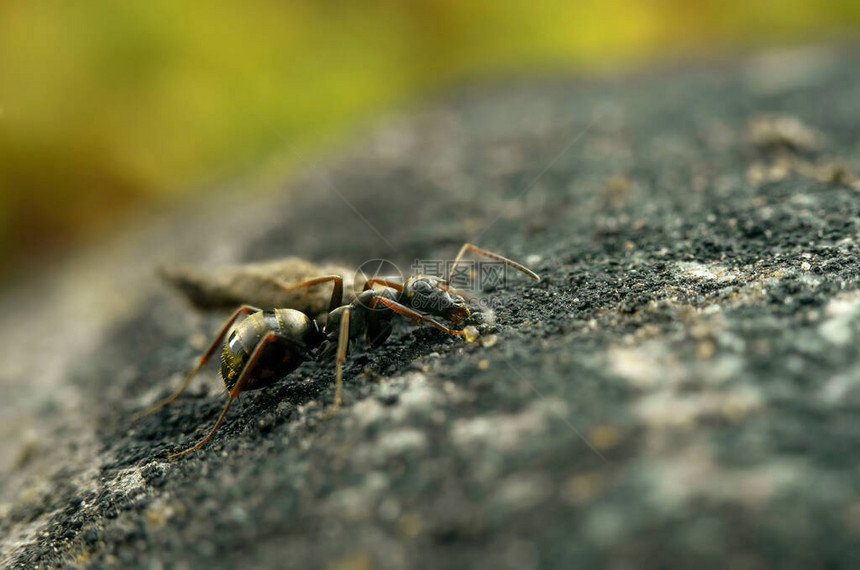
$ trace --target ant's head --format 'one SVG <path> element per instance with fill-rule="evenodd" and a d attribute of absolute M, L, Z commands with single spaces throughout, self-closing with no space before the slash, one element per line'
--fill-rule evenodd
<path fill-rule="evenodd" d="M 325 338 L 330 341 L 337 342 L 344 313 L 348 306 L 344 305 L 335 309 L 327 315 L 325 324 L 323 328 Z M 355 311 L 350 311 L 349 334 L 350 340 L 358 338 L 362 335 L 365 325 L 363 313 Z"/>
<path fill-rule="evenodd" d="M 418 275 L 409 278 L 404 286 L 403 296 L 407 304 L 412 308 L 418 311 L 446 318 L 456 325 L 462 324 L 470 315 L 470 311 L 464 298 L 448 289 L 439 278 L 425 275 Z"/>

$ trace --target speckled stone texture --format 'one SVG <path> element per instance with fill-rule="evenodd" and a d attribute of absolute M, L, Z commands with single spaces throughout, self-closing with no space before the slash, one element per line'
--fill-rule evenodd
<path fill-rule="evenodd" d="M 771 568 L 860 567 L 860 305 L 858 248 L 860 200 L 860 76 L 856 49 L 819 47 L 737 61 L 597 81 L 563 80 L 477 88 L 367 126 L 336 156 L 321 159 L 277 196 L 245 203 L 222 202 L 143 226 L 45 273 L 40 282 L 8 293 L 2 302 L 0 498 L 0 557 L 8 567 L 271 568 Z M 172 464 L 165 457 L 203 437 L 224 405 L 213 367 L 174 405 L 135 424 L 129 417 L 176 386 L 224 315 L 198 311 L 156 277 L 157 266 L 167 263 L 235 264 L 290 255 L 352 267 L 372 258 L 391 259 L 407 271 L 414 259 L 450 259 L 466 239 L 526 263 L 545 278 L 540 284 L 509 272 L 507 286 L 481 293 L 495 308 L 495 326 L 473 343 L 405 323 L 375 352 L 356 346 L 346 365 L 345 407 L 331 419 L 324 415 L 333 399 L 333 362 L 308 363 L 271 389 L 244 394 L 213 441 L 199 452 Z"/>

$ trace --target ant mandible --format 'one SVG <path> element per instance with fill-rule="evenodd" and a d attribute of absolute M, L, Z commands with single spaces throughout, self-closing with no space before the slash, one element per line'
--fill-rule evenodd
<path fill-rule="evenodd" d="M 221 425 L 234 400 L 244 391 L 261 389 L 269 386 L 293 371 L 303 362 L 329 356 L 336 346 L 336 389 L 332 414 L 342 406 L 343 367 L 349 342 L 364 336 L 372 348 L 382 345 L 392 332 L 392 320 L 395 314 L 409 318 L 419 325 L 428 324 L 449 335 L 465 335 L 464 331 L 446 326 L 428 315 L 445 318 L 456 326 L 462 325 L 471 315 L 464 297 L 454 291 L 450 284 L 455 270 L 465 252 L 472 252 L 499 261 L 540 282 L 539 276 L 521 264 L 466 242 L 461 248 L 446 279 L 428 275 L 413 275 L 402 284 L 373 277 L 365 283 L 363 292 L 347 305 L 343 305 L 343 277 L 329 274 L 293 285 L 278 283 L 290 290 L 310 287 L 330 282 L 334 284 L 325 324 L 321 329 L 312 317 L 296 309 L 283 308 L 265 311 L 249 305 L 242 305 L 227 320 L 214 340 L 176 392 L 135 417 L 136 420 L 154 413 L 175 400 L 185 390 L 196 375 L 210 360 L 236 320 L 243 315 L 248 315 L 233 329 L 222 348 L 220 375 L 230 396 L 215 425 L 205 438 L 190 448 L 168 456 L 171 461 L 182 457 L 199 449 L 210 440 Z M 374 285 L 384 286 L 381 290 L 373 289 Z"/>

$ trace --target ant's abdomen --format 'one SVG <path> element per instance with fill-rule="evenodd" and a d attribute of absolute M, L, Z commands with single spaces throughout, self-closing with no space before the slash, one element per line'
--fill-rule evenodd
<path fill-rule="evenodd" d="M 278 334 L 279 338 L 263 347 L 257 361 L 248 372 L 249 376 L 242 390 L 252 390 L 264 388 L 279 380 L 297 368 L 305 359 L 293 349 L 289 341 L 295 333 L 292 312 L 297 313 L 309 321 L 307 317 L 297 311 L 290 311 L 290 319 L 284 320 L 283 310 L 276 311 L 264 311 L 252 314 L 240 323 L 229 336 L 222 349 L 221 366 L 220 373 L 228 392 L 234 388 L 257 346 L 271 332 Z"/>

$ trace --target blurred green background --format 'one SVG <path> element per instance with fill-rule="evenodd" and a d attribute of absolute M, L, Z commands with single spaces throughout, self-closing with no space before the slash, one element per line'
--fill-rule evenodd
<path fill-rule="evenodd" d="M 734 52 L 753 48 L 846 37 L 860 21 L 860 3 L 855 0 L 613 0 L 591 1 L 525 0 L 431 0 L 395 1 L 347 0 L 139 2 L 5 0 L 0 6 L 0 281 L 47 252 L 58 252 L 105 235 L 137 212 L 170 208 L 228 180 L 245 179 L 247 192 L 265 192 L 299 163 L 266 122 L 272 124 L 299 152 L 312 155 L 376 112 L 407 104 L 466 79 L 593 72 L 639 65 L 648 61 Z"/>

